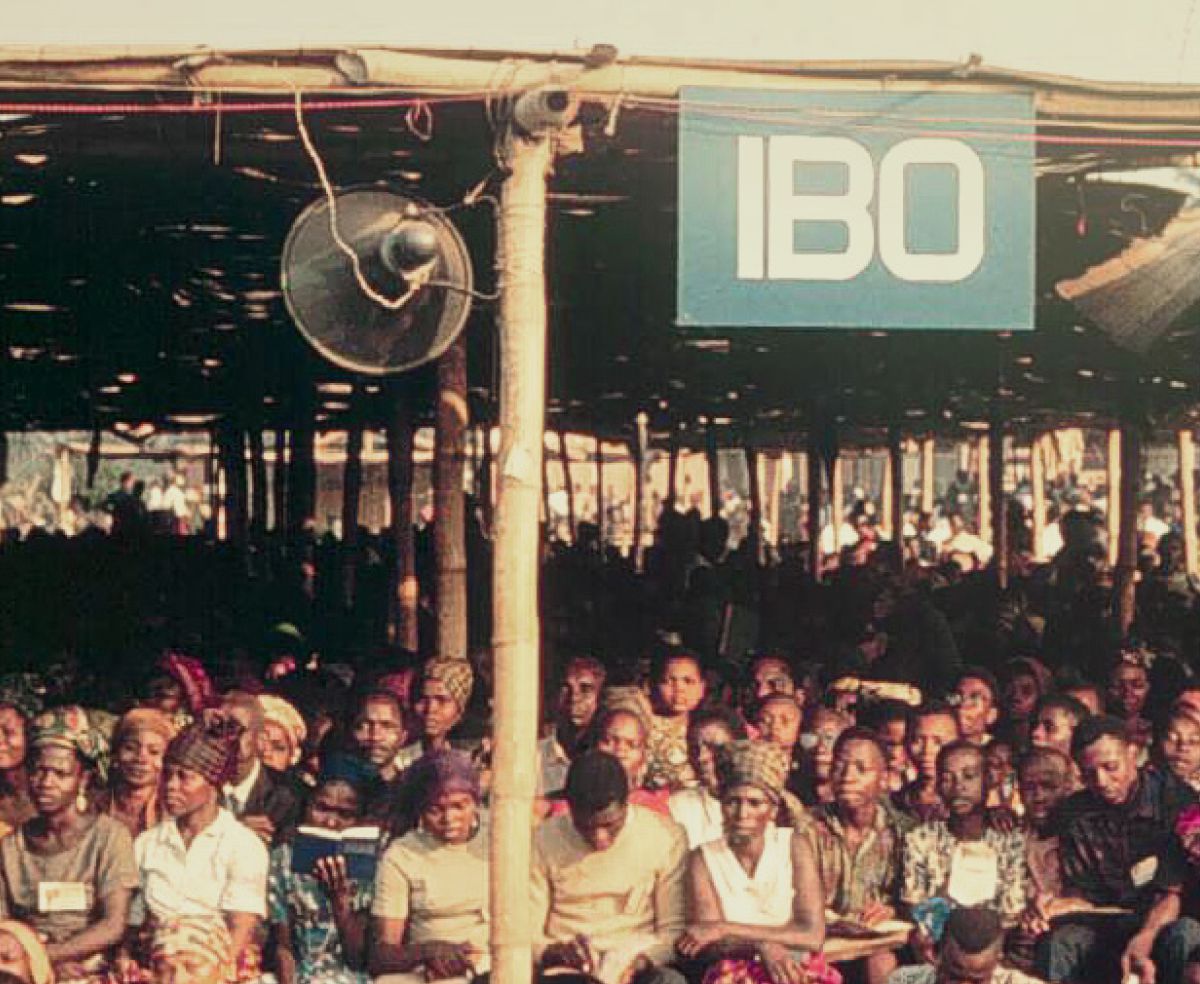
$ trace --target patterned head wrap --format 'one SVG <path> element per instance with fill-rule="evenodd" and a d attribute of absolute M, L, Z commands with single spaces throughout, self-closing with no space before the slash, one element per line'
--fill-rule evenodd
<path fill-rule="evenodd" d="M 291 764 L 295 765 L 300 760 L 302 747 L 307 736 L 307 726 L 301 714 L 291 703 L 274 694 L 259 694 L 257 699 L 262 708 L 265 720 L 273 722 L 282 727 L 291 741 Z"/>
<path fill-rule="evenodd" d="M 44 706 L 45 687 L 40 677 L 32 673 L 14 673 L 0 676 L 0 706 L 10 706 L 19 712 L 26 720 L 30 720 L 39 714 Z"/>
<path fill-rule="evenodd" d="M 230 718 L 218 717 L 210 715 L 188 726 L 173 739 L 165 754 L 165 762 L 195 771 L 214 787 L 220 789 L 233 776 L 236 766 L 239 740 L 242 730 L 241 726 Z"/>
<path fill-rule="evenodd" d="M 46 711 L 36 717 L 31 725 L 30 748 L 35 749 L 45 747 L 61 747 L 76 752 L 83 761 L 96 770 L 102 782 L 106 780 L 109 748 L 107 742 L 101 733 L 91 725 L 86 711 L 78 706 L 71 705 Z"/>
<path fill-rule="evenodd" d="M 752 785 L 763 790 L 776 802 L 781 801 L 790 768 L 788 756 L 783 749 L 771 742 L 743 740 L 734 740 L 716 750 L 716 764 L 722 797 L 728 790 L 741 785 Z"/>
<path fill-rule="evenodd" d="M 463 659 L 431 659 L 425 665 L 421 681 L 436 681 L 443 684 L 461 712 L 465 709 L 470 698 L 474 680 L 474 674 L 469 662 Z"/>
<path fill-rule="evenodd" d="M 25 953 L 29 964 L 32 984 L 53 984 L 54 980 L 51 963 L 48 957 L 45 947 L 33 929 L 21 922 L 14 920 L 0 920 L 0 933 L 5 934 L 14 939 Z"/>
<path fill-rule="evenodd" d="M 183 916 L 164 922 L 156 928 L 151 946 L 151 959 L 174 959 L 187 956 L 204 961 L 211 967 L 223 967 L 232 968 L 234 960 L 232 939 L 223 919 L 199 916 Z"/>
<path fill-rule="evenodd" d="M 425 755 L 412 766 L 410 777 L 418 804 L 424 806 L 436 795 L 449 792 L 464 792 L 470 794 L 477 802 L 482 798 L 478 770 L 466 753 L 450 749 L 443 749 Z"/>
<path fill-rule="evenodd" d="M 602 692 L 601 708 L 604 716 L 618 711 L 633 715 L 641 724 L 646 737 L 649 738 L 652 732 L 654 716 L 649 697 L 641 688 L 634 686 L 616 686 L 607 688 Z"/>
<path fill-rule="evenodd" d="M 160 736 L 168 743 L 174 738 L 177 731 L 174 721 L 166 713 L 150 708 L 134 708 L 121 717 L 116 727 L 113 739 L 113 749 L 117 748 L 126 738 L 138 731 L 149 731 Z"/>
<path fill-rule="evenodd" d="M 203 711 L 216 705 L 216 692 L 207 672 L 199 660 L 177 651 L 167 651 L 160 659 L 158 665 L 161 671 L 179 683 L 184 692 L 186 703 L 191 714 L 198 715 Z"/>

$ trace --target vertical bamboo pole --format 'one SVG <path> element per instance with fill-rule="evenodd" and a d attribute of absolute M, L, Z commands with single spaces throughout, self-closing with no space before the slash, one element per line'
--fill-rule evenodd
<path fill-rule="evenodd" d="M 929 437 L 922 440 L 920 447 L 921 461 L 921 511 L 927 513 L 932 513 L 935 505 L 935 438 Z"/>
<path fill-rule="evenodd" d="M 880 499 L 879 520 L 883 536 L 895 543 L 893 505 L 893 463 L 889 448 L 885 450 L 882 483 L 880 490 Z"/>
<path fill-rule="evenodd" d="M 767 523 L 772 535 L 771 542 L 776 545 L 782 543 L 782 532 L 780 528 L 780 516 L 782 464 L 778 452 L 769 452 L 763 456 L 764 472 L 764 484 L 766 488 L 766 515 Z"/>
<path fill-rule="evenodd" d="M 1042 559 L 1044 554 L 1044 540 L 1046 520 L 1045 473 L 1045 436 L 1039 434 L 1034 437 L 1030 446 L 1032 501 L 1032 546 L 1035 559 Z"/>
<path fill-rule="evenodd" d="M 434 531 L 436 562 L 437 622 L 437 653 L 442 658 L 467 659 L 467 573 L 465 509 L 463 483 L 469 410 L 467 399 L 467 354 L 465 336 L 461 336 L 438 360 L 438 402 L 436 411 L 435 480 L 435 520 Z"/>
<path fill-rule="evenodd" d="M 821 516 L 822 471 L 819 445 L 815 431 L 809 435 L 806 465 L 808 493 L 807 510 L 807 520 L 809 544 L 809 561 L 810 571 L 815 581 L 821 581 L 823 574 L 823 554 L 821 542 L 822 525 Z"/>
<path fill-rule="evenodd" d="M 1189 428 L 1180 429 L 1178 436 L 1179 448 L 1179 461 L 1182 514 L 1186 568 L 1189 575 L 1195 575 L 1200 569 L 1200 558 L 1198 554 L 1195 475 L 1196 457 L 1193 431 Z"/>
<path fill-rule="evenodd" d="M 989 438 L 989 485 L 991 489 L 991 507 L 990 522 L 998 587 L 1003 591 L 1008 587 L 1009 560 L 1009 532 L 1004 477 L 1005 456 L 1004 451 L 1004 434 L 1002 422 L 998 419 L 991 422 Z"/>
<path fill-rule="evenodd" d="M 678 470 L 680 451 L 678 436 L 676 432 L 672 429 L 669 441 L 669 452 L 667 486 L 664 507 L 672 510 L 676 508 L 676 499 L 678 479 Z"/>
<path fill-rule="evenodd" d="M 247 505 L 248 497 L 244 431 L 235 425 L 227 423 L 222 426 L 218 435 L 218 443 L 221 467 L 224 477 L 224 501 L 227 539 L 240 549 L 245 546 L 247 527 Z"/>
<path fill-rule="evenodd" d="M 833 532 L 834 555 L 839 556 L 841 548 L 840 538 L 844 517 L 844 458 L 839 450 L 834 456 L 831 463 L 830 502 L 831 523 Z"/>
<path fill-rule="evenodd" d="M 355 607 L 359 533 L 360 501 L 362 486 L 362 451 L 364 435 L 364 427 L 361 418 L 355 413 L 347 433 L 346 454 L 343 475 L 341 571 L 342 604 L 347 611 L 352 611 Z"/>
<path fill-rule="evenodd" d="M 761 487 L 759 479 L 759 453 L 752 443 L 747 443 L 744 451 L 749 481 L 750 504 L 749 517 L 749 526 L 747 536 L 750 548 L 750 554 L 755 564 L 762 563 L 762 539 L 761 534 L 763 513 Z"/>
<path fill-rule="evenodd" d="M 563 476 L 564 487 L 566 498 L 569 533 L 569 542 L 575 544 L 577 533 L 577 520 L 575 494 L 570 464 L 570 457 L 566 433 L 561 429 L 557 431 L 558 446 Z"/>
<path fill-rule="evenodd" d="M 635 478 L 634 493 L 634 532 L 633 555 L 635 563 L 635 569 L 640 571 L 642 567 L 642 543 L 645 527 L 646 496 L 645 491 L 649 457 L 648 436 L 648 415 L 641 411 L 636 417 L 636 439 L 630 450 L 634 465 Z"/>
<path fill-rule="evenodd" d="M 412 507 L 414 424 L 408 398 L 398 389 L 393 395 L 392 416 L 387 429 L 388 481 L 391 510 L 390 536 L 392 544 L 393 566 L 390 577 L 388 639 L 390 644 L 414 652 L 419 648 L 417 615 L 419 592 L 415 568 L 415 542 L 412 518 Z"/>
<path fill-rule="evenodd" d="M 279 533 L 288 529 L 287 516 L 287 447 L 288 433 L 283 427 L 277 427 L 274 431 L 274 464 L 272 474 L 273 529 Z"/>
<path fill-rule="evenodd" d="M 480 478 L 482 517 L 484 528 L 489 537 L 494 526 L 495 482 L 494 453 L 492 444 L 493 432 L 492 423 L 490 419 L 482 424 L 480 429 L 482 445 L 481 451 Z"/>
<path fill-rule="evenodd" d="M 710 516 L 715 517 L 720 516 L 722 508 L 722 493 L 720 485 L 719 454 L 716 433 L 711 424 L 706 429 L 705 442 L 706 457 L 710 503 Z"/>
<path fill-rule="evenodd" d="M 314 421 L 309 408 L 301 409 L 301 421 L 292 431 L 291 461 L 289 465 L 287 482 L 288 498 L 287 512 L 291 537 L 294 541 L 301 536 L 308 522 L 314 518 L 315 504 L 316 469 L 314 451 L 316 433 Z"/>
<path fill-rule="evenodd" d="M 1108 433 L 1106 470 L 1108 487 L 1107 498 L 1107 535 L 1108 557 L 1110 567 L 1115 570 L 1119 559 L 1119 538 L 1121 507 L 1121 447 L 1122 433 L 1119 428 L 1111 428 Z"/>
<path fill-rule="evenodd" d="M 888 450 L 890 470 L 890 476 L 893 541 L 896 546 L 896 561 L 898 570 L 903 571 L 905 565 L 904 548 L 904 447 L 902 437 L 898 429 L 894 429 L 889 432 L 889 443 Z"/>
<path fill-rule="evenodd" d="M 267 529 L 267 490 L 266 467 L 262 429 L 256 424 L 248 432 L 252 486 L 251 491 L 251 533 L 255 543 L 262 543 Z"/>
<path fill-rule="evenodd" d="M 994 532 L 990 524 L 992 491 L 990 465 L 990 440 L 988 434 L 981 434 L 977 440 L 977 458 L 978 504 L 977 527 L 979 535 L 990 542 L 994 542 Z"/>
<path fill-rule="evenodd" d="M 1136 425 L 1125 423 L 1121 427 L 1120 470 L 1120 534 L 1115 583 L 1120 628 L 1123 635 L 1129 632 L 1136 613 L 1136 571 L 1138 555 L 1138 532 L 1137 527 L 1138 497 L 1141 463 L 1141 434 Z"/>
<path fill-rule="evenodd" d="M 494 598 L 494 748 L 490 846 L 491 974 L 494 984 L 530 984 L 533 934 L 528 894 L 535 783 L 539 679 L 538 552 L 536 536 L 544 422 L 547 318 L 545 272 L 546 178 L 552 157 L 549 140 L 507 137 L 509 173 L 502 188 L 498 236 L 501 441 L 499 459 L 500 485 L 497 505 L 493 568 Z"/>
<path fill-rule="evenodd" d="M 596 491 L 595 495 L 596 509 L 596 521 L 598 533 L 598 541 L 602 548 L 606 544 L 605 515 L 604 466 L 604 459 L 603 442 L 598 434 L 594 439 L 595 465 L 595 479 Z"/>

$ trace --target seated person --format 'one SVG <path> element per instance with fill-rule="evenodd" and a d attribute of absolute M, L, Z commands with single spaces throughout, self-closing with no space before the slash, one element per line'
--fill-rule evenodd
<path fill-rule="evenodd" d="M 45 947 L 35 931 L 24 923 L 13 920 L 0 920 L 0 984 L 54 984 L 55 978 L 51 963 Z"/>
<path fill-rule="evenodd" d="M 1141 980 L 1181 981 L 1188 954 L 1200 944 L 1200 924 L 1180 916 L 1180 893 L 1184 877 L 1183 862 L 1174 830 L 1179 812 L 1196 802 L 1196 793 L 1169 774 L 1138 768 L 1139 748 L 1128 736 L 1124 720 L 1100 715 L 1086 720 L 1075 731 L 1072 748 L 1086 787 L 1061 804 L 1060 853 L 1064 896 L 1077 913 L 1058 920 L 1039 942 L 1038 969 L 1049 981 L 1105 981 L 1135 973 Z M 1128 914 L 1090 913 L 1088 907 L 1128 909 Z"/>
<path fill-rule="evenodd" d="M 260 694 L 257 699 L 263 710 L 264 720 L 260 744 L 261 759 L 265 767 L 279 774 L 295 776 L 295 771 L 301 760 L 308 735 L 307 723 L 295 705 L 275 694 Z"/>
<path fill-rule="evenodd" d="M 1065 693 L 1047 695 L 1040 700 L 1035 711 L 1031 735 L 1032 747 L 1052 748 L 1071 758 L 1071 737 L 1079 723 L 1092 714 L 1087 707 L 1075 698 Z"/>
<path fill-rule="evenodd" d="M 1152 725 L 1145 716 L 1145 712 L 1151 689 L 1149 674 L 1147 667 L 1148 654 L 1139 649 L 1125 649 L 1109 673 L 1107 699 L 1109 713 L 1125 722 L 1130 739 L 1142 749 L 1149 747 L 1152 739 Z"/>
<path fill-rule="evenodd" d="M 996 909 L 1007 922 L 1015 921 L 1026 905 L 1025 835 L 1022 831 L 1002 832 L 988 825 L 985 808 L 987 789 L 983 748 L 973 743 L 959 740 L 943 748 L 937 758 L 938 790 L 946 804 L 948 819 L 924 822 L 905 836 L 901 901 L 910 908 L 935 898 L 947 899 L 954 906 L 986 905 Z"/>
<path fill-rule="evenodd" d="M 997 736 L 993 738 L 985 748 L 985 766 L 988 789 L 987 809 L 1002 810 L 1014 815 L 1020 815 L 1023 811 L 1016 779 L 1014 764 L 1014 747 L 1009 739 Z"/>
<path fill-rule="evenodd" d="M 956 715 L 962 739 L 981 746 L 986 745 L 991 739 L 991 732 L 997 722 L 999 710 L 999 687 L 993 674 L 980 667 L 969 667 L 960 674 L 953 690 Z"/>
<path fill-rule="evenodd" d="M 225 694 L 219 713 L 237 722 L 241 729 L 235 771 L 223 788 L 222 805 L 238 820 L 261 837 L 268 846 L 274 842 L 297 821 L 301 807 L 300 798 L 293 782 L 289 777 L 266 766 L 260 757 L 266 719 L 262 704 L 251 694 L 235 690 Z"/>
<path fill-rule="evenodd" d="M 1038 980 L 1018 971 L 1001 966 L 1004 936 L 1004 924 L 998 913 L 986 907 L 964 907 L 954 910 L 948 917 L 935 963 L 901 968 L 888 977 L 888 984 L 1038 984 Z"/>
<path fill-rule="evenodd" d="M 575 656 L 568 661 L 563 674 L 563 681 L 555 701 L 554 732 L 539 742 L 539 796 L 545 797 L 561 793 L 570 761 L 583 750 L 583 746 L 599 708 L 599 700 L 607 674 L 605 667 L 591 656 Z"/>
<path fill-rule="evenodd" d="M 1175 703 L 1169 712 L 1155 746 L 1155 757 L 1159 766 L 1194 790 L 1200 791 L 1200 715 L 1186 705 Z"/>
<path fill-rule="evenodd" d="M 784 805 L 788 761 L 779 747 L 766 743 L 741 740 L 728 743 L 718 753 L 721 803 L 725 820 L 725 836 L 691 851 L 688 861 L 689 924 L 676 945 L 682 956 L 710 967 L 705 979 L 710 984 L 738 979 L 756 957 L 772 984 L 786 984 L 825 972 L 821 948 L 824 938 L 824 923 L 820 895 L 820 880 L 813 843 L 806 833 L 774 823 Z"/>
<path fill-rule="evenodd" d="M 895 918 L 902 865 L 903 832 L 898 814 L 886 808 L 886 753 L 875 733 L 854 727 L 841 735 L 834 750 L 833 777 L 834 802 L 813 809 L 809 829 L 821 878 L 825 909 L 835 916 L 869 926 Z M 866 959 L 859 975 L 870 984 L 884 980 L 896 965 L 895 954 L 886 951 Z"/>
<path fill-rule="evenodd" d="M 319 859 L 311 872 L 294 872 L 291 837 L 272 850 L 268 880 L 268 915 L 279 984 L 365 984 L 366 922 L 372 899 L 373 883 L 356 883 L 349 878 L 344 857 Z M 358 759 L 344 754 L 329 755 L 307 804 L 301 824 L 338 832 L 362 824 L 374 771 Z"/>
<path fill-rule="evenodd" d="M 752 734 L 756 732 L 759 739 L 776 745 L 783 750 L 791 764 L 788 785 L 789 791 L 799 796 L 804 784 L 799 765 L 799 746 L 804 714 L 801 706 L 792 694 L 770 693 L 758 703 L 753 722 Z"/>
<path fill-rule="evenodd" d="M 130 834 L 122 824 L 108 816 L 98 816 L 89 806 L 89 791 L 100 785 L 100 773 L 108 750 L 103 738 L 90 724 L 86 712 L 80 707 L 61 707 L 37 716 L 30 727 L 29 785 L 36 815 L 0 841 L 0 915 L 27 923 L 44 942 L 57 976 L 63 979 L 102 979 L 124 934 L 131 900 L 139 884 Z"/>
<path fill-rule="evenodd" d="M 739 718 L 731 712 L 720 708 L 699 711 L 693 715 L 689 728 L 688 747 L 692 768 L 699 780 L 698 784 L 690 788 L 675 791 L 671 794 L 668 805 L 671 817 L 685 829 L 689 848 L 694 848 L 710 840 L 718 839 L 724 835 L 722 812 L 719 797 L 719 783 L 716 766 L 716 753 L 720 747 L 736 739 L 745 739 L 744 728 Z"/>
<path fill-rule="evenodd" d="M 452 735 L 464 717 L 471 697 L 474 683 L 474 672 L 469 662 L 464 659 L 435 658 L 428 660 L 423 667 L 413 708 L 417 731 L 417 740 L 403 747 L 396 757 L 396 768 L 402 772 L 426 753 L 450 746 Z"/>
<path fill-rule="evenodd" d="M 121 718 L 115 730 L 113 744 L 113 760 L 107 789 L 101 791 L 97 797 L 97 811 L 123 822 L 133 838 L 161 820 L 160 785 L 165 751 L 175 732 L 175 727 L 171 719 L 161 712 L 150 708 L 134 708 Z"/>
<path fill-rule="evenodd" d="M 159 927 L 180 917 L 199 917 L 224 922 L 231 935 L 237 981 L 255 980 L 261 972 L 260 925 L 266 914 L 268 852 L 262 840 L 220 806 L 221 791 L 236 771 L 241 727 L 230 718 L 208 717 L 189 726 L 173 739 L 165 754 L 163 797 L 167 818 L 138 837 L 133 844 L 142 889 L 131 910 L 130 924 L 141 928 L 134 943 L 139 961 L 146 966 Z"/>
<path fill-rule="evenodd" d="M 947 818 L 946 806 L 939 793 L 937 781 L 937 761 L 942 748 L 961 739 L 957 718 L 951 706 L 937 702 L 930 702 L 917 709 L 910 718 L 907 739 L 908 754 L 916 770 L 916 778 L 894 797 L 895 806 L 899 811 L 920 822 Z"/>
<path fill-rule="evenodd" d="M 184 916 L 165 923 L 156 932 L 150 955 L 151 984 L 225 984 L 229 968 L 233 960 L 233 946 L 230 934 L 223 921 L 206 917 Z"/>
<path fill-rule="evenodd" d="M 401 771 L 397 763 L 407 735 L 404 708 L 399 698 L 391 690 L 375 689 L 367 692 L 358 699 L 350 723 L 350 751 L 363 762 L 375 770 L 377 780 L 367 807 L 367 815 L 374 821 L 385 823 L 396 822 L 397 801 L 401 788 Z M 408 817 L 398 822 L 403 826 Z"/>
<path fill-rule="evenodd" d="M 809 715 L 804 732 L 800 736 L 799 760 L 801 781 L 801 791 L 797 794 L 803 803 L 808 806 L 833 802 L 832 776 L 833 750 L 839 736 L 854 724 L 853 719 L 849 715 L 827 707 L 815 707 Z"/>
<path fill-rule="evenodd" d="M 545 820 L 534 832 L 531 896 L 531 911 L 535 935 L 534 958 L 538 970 L 567 968 L 596 976 L 607 984 L 682 984 L 682 975 L 667 966 L 674 953 L 674 944 L 684 925 L 684 869 L 687 846 L 683 830 L 667 818 L 630 802 L 628 774 L 616 757 L 596 749 L 576 758 L 567 774 L 566 797 L 569 813 Z"/>
<path fill-rule="evenodd" d="M 488 884 L 487 840 L 479 818 L 481 791 L 478 771 L 466 753 L 442 747 L 419 760 L 409 769 L 420 825 L 389 845 L 380 862 L 372 908 L 372 942 L 370 968 L 375 981 L 385 984 L 404 984 L 451 979 L 463 981 L 488 970 Z M 314 984 L 331 980 L 324 976 L 314 979 Z"/>
<path fill-rule="evenodd" d="M 672 791 L 694 785 L 695 779 L 687 754 L 687 735 L 691 716 L 703 702 L 707 693 L 707 685 L 698 656 L 687 650 L 675 649 L 655 661 L 652 681 L 653 712 L 648 743 L 646 786 L 651 789 L 666 788 Z"/>

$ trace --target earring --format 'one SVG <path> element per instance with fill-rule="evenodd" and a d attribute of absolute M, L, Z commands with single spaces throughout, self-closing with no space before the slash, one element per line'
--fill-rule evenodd
<path fill-rule="evenodd" d="M 89 804 L 88 798 L 85 790 L 81 789 L 78 793 L 75 802 L 78 812 L 83 813 L 87 812 Z"/>

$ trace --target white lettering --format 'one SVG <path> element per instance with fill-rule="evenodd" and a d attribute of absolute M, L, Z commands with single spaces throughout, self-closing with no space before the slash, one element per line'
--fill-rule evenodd
<path fill-rule="evenodd" d="M 764 180 L 764 138 L 741 135 L 738 139 L 737 205 L 737 278 L 741 280 L 762 280 L 764 273 L 764 224 L 766 207 Z"/>

